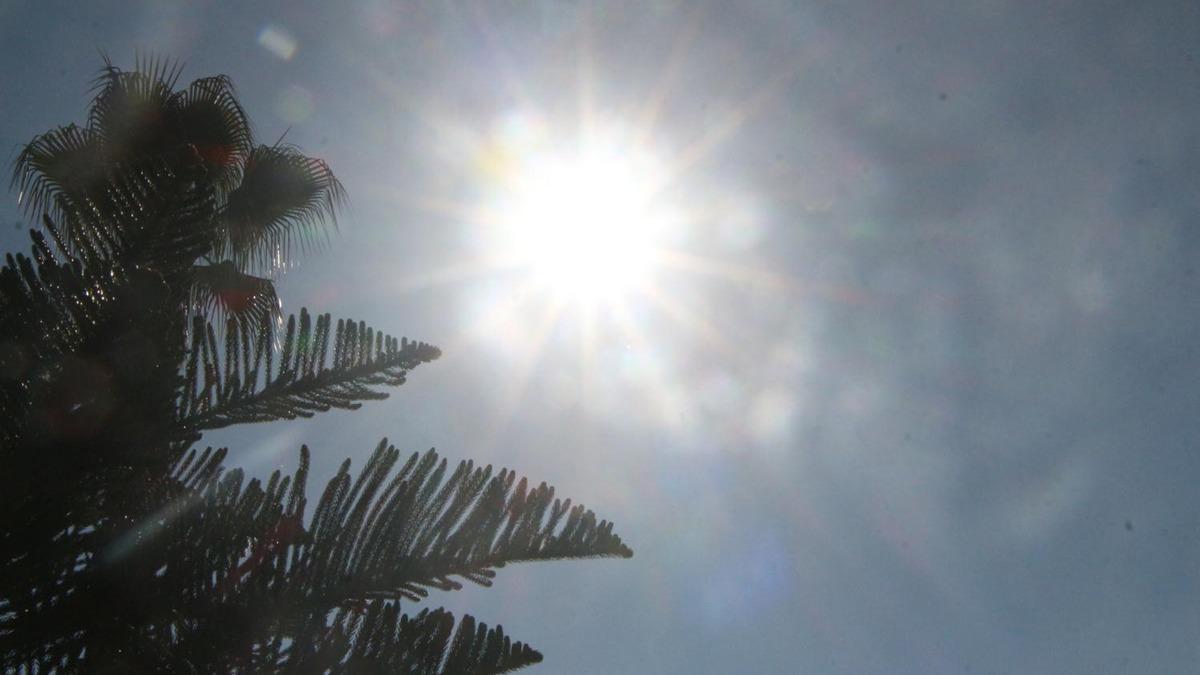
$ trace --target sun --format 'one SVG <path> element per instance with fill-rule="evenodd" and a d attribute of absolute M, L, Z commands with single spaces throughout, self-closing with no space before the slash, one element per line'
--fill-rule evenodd
<path fill-rule="evenodd" d="M 488 208 L 495 226 L 493 242 L 499 258 L 527 274 L 530 281 L 544 292 L 562 300 L 590 301 L 619 299 L 650 284 L 655 270 L 659 245 L 670 224 L 670 210 L 658 192 L 662 174 L 651 153 L 612 133 L 594 133 L 561 149 L 539 137 L 511 142 L 501 150 L 495 186 Z"/>

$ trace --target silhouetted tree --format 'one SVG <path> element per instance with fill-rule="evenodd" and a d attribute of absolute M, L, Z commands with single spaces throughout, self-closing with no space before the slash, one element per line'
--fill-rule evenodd
<path fill-rule="evenodd" d="M 60 127 L 35 138 L 16 159 L 13 182 L 28 213 L 40 218 L 30 256 L 10 255 L 0 273 L 0 660 L 6 672 L 331 672 L 500 673 L 541 661 L 539 652 L 465 615 L 460 621 L 442 609 L 404 614 L 402 604 L 421 601 L 430 589 L 458 589 L 462 580 L 490 586 L 497 567 L 520 561 L 633 555 L 607 523 L 541 485 L 465 461 L 452 468 L 432 450 L 406 457 L 383 440 L 355 478 L 347 459 L 311 510 L 304 492 L 310 452 L 301 447 L 298 471 L 261 481 L 224 468 L 227 450 L 195 447 L 205 430 L 237 424 L 292 419 L 388 396 L 383 387 L 401 385 L 410 370 L 439 356 L 437 347 L 379 333 L 364 324 L 306 312 L 282 321 L 269 274 L 304 247 L 319 242 L 342 200 L 342 189 L 326 164 L 284 144 L 257 145 L 227 77 L 204 78 L 176 91 L 179 68 L 149 61 L 127 73 L 107 63 L 98 80 L 86 125 Z"/>

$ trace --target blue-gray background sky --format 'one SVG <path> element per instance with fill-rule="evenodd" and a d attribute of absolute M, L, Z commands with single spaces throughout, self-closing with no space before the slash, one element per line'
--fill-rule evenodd
<path fill-rule="evenodd" d="M 597 510 L 636 550 L 635 558 L 505 568 L 494 586 L 429 599 L 504 628 L 547 654 L 539 673 L 1186 673 L 1200 670 L 1199 328 L 1200 7 L 1186 2 L 654 2 L 623 3 L 0 2 L 0 141 L 9 160 L 33 134 L 82 118 L 101 49 L 127 68 L 138 50 L 185 60 L 184 80 L 220 72 L 231 76 L 262 140 L 286 139 L 331 162 L 353 203 L 332 246 L 308 256 L 280 282 L 287 309 L 307 306 L 443 345 L 444 359 L 420 369 L 387 401 L 298 423 L 231 431 L 210 440 L 232 445 L 231 465 L 292 468 L 301 441 L 313 447 L 322 479 L 348 454 L 360 464 L 382 435 L 401 447 L 509 466 Z M 472 332 L 482 302 L 538 304 L 536 298 L 505 298 L 505 278 L 438 274 L 480 256 L 477 225 L 445 205 L 472 205 L 481 190 L 471 148 L 513 115 L 534 115 L 567 129 L 583 110 L 647 126 L 649 141 L 680 172 L 669 191 L 694 216 L 674 245 L 708 267 L 660 271 L 661 304 L 628 299 L 637 342 L 599 316 L 589 370 L 582 366 L 574 322 L 565 317 L 539 346 L 521 336 L 522 325 Z M 14 194 L 0 206 L 5 249 L 22 246 Z"/>

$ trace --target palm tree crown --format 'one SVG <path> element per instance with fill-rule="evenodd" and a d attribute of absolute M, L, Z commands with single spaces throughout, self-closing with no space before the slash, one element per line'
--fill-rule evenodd
<path fill-rule="evenodd" d="M 177 91 L 180 66 L 150 60 L 127 72 L 107 63 L 94 84 L 94 94 L 85 126 L 67 125 L 42 134 L 26 145 L 15 162 L 12 182 L 27 213 L 47 216 L 58 223 L 70 252 L 96 246 L 112 255 L 127 254 L 135 265 L 153 265 L 170 278 L 182 277 L 190 304 L 220 310 L 250 322 L 278 307 L 271 281 L 250 274 L 275 272 L 298 252 L 323 241 L 346 195 L 325 161 L 308 157 L 289 144 L 255 145 L 249 121 L 227 76 L 204 77 Z M 147 190 L 154 192 L 162 212 L 130 222 L 132 206 L 147 207 Z M 158 227 L 148 231 L 135 227 L 152 220 Z M 114 241 L 126 244 L 114 251 Z"/>

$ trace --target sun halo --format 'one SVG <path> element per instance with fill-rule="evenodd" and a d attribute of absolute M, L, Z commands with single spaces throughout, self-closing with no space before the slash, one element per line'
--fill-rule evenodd
<path fill-rule="evenodd" d="M 571 153 L 544 147 L 517 147 L 507 149 L 507 160 L 503 163 L 488 210 L 494 227 L 492 246 L 501 260 L 526 273 L 538 289 L 566 302 L 617 301 L 651 282 L 657 259 L 657 250 L 670 223 L 670 211 L 658 193 L 661 172 L 648 152 L 624 146 L 609 138 L 582 143 Z"/>

